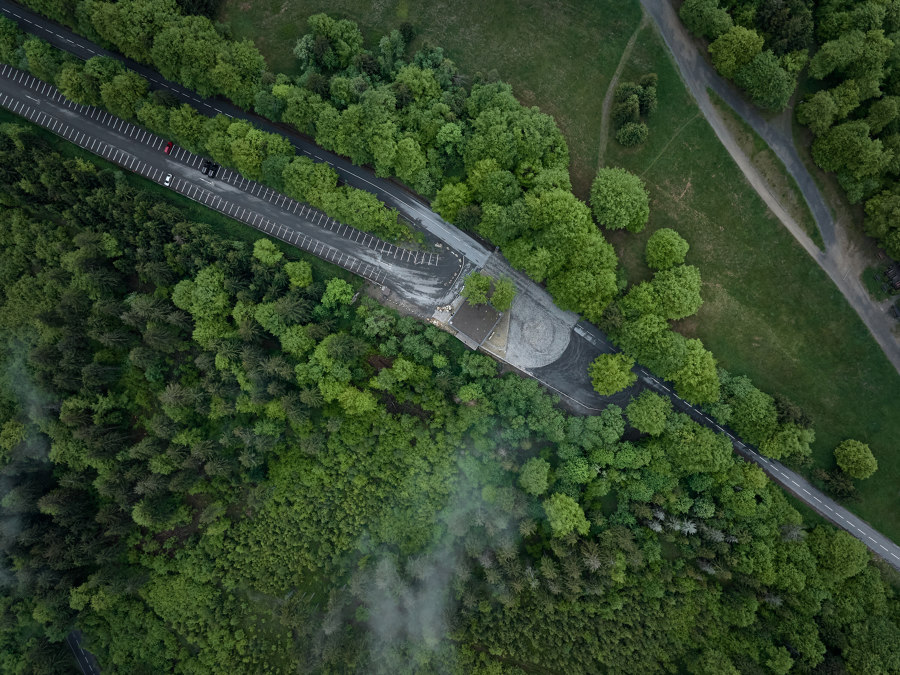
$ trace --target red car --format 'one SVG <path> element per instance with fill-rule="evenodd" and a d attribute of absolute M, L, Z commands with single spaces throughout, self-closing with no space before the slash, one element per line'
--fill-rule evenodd
<path fill-rule="evenodd" d="M 169 141 L 166 145 L 164 149 L 165 154 L 169 154 L 171 151 L 173 147 L 173 142 Z"/>

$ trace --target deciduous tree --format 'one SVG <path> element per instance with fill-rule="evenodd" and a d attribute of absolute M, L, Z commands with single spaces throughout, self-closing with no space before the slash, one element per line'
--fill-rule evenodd
<path fill-rule="evenodd" d="M 555 492 L 551 497 L 543 502 L 543 506 L 553 533 L 554 537 L 564 537 L 573 531 L 585 536 L 590 528 L 590 524 L 585 517 L 581 506 L 570 496 Z"/>
<path fill-rule="evenodd" d="M 645 259 L 649 267 L 659 270 L 664 270 L 683 263 L 690 246 L 676 231 L 669 228 L 660 228 L 651 235 L 647 242 L 645 252 Z"/>
<path fill-rule="evenodd" d="M 618 229 L 625 228 L 633 232 L 640 232 L 646 224 L 649 217 L 649 196 L 640 178 L 620 168 L 601 168 L 594 180 L 591 190 L 591 205 L 595 217 L 600 224 L 610 229 Z"/>
<path fill-rule="evenodd" d="M 853 477 L 859 479 L 865 479 L 871 476 L 878 468 L 877 462 L 868 445 L 852 439 L 844 441 L 835 448 L 834 453 L 835 460 L 840 468 Z"/>
<path fill-rule="evenodd" d="M 600 395 L 607 396 L 616 393 L 630 386 L 636 381 L 637 377 L 632 371 L 635 362 L 633 358 L 623 353 L 601 354 L 590 365 L 588 371 L 593 387 Z"/>

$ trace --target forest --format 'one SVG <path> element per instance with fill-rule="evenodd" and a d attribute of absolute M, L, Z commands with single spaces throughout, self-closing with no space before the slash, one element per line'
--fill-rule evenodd
<path fill-rule="evenodd" d="M 694 33 L 710 40 L 709 51 L 713 64 L 722 75 L 735 80 L 761 108 L 784 109 L 797 86 L 797 75 L 805 69 L 809 89 L 796 104 L 796 119 L 813 133 L 812 156 L 818 167 L 834 173 L 850 204 L 865 204 L 865 231 L 877 240 L 891 257 L 900 260 L 900 67 L 900 1 L 885 0 L 686 0 L 680 11 L 686 26 Z"/>
<path fill-rule="evenodd" d="M 446 333 L 374 303 L 352 276 L 269 240 L 234 240 L 186 217 L 178 208 L 87 160 L 61 157 L 25 124 L 0 127 L 3 382 L 0 387 L 1 565 L 0 671 L 70 673 L 63 637 L 75 626 L 109 672 L 476 672 L 890 673 L 900 670 L 898 576 L 847 533 L 804 519 L 759 468 L 734 457 L 728 439 L 674 412 L 667 400 L 650 393 L 587 418 L 568 414 L 532 380 L 501 372 L 493 359 L 468 351 Z M 684 263 L 685 247 L 674 232 L 656 237 L 646 250 L 655 278 L 625 291 L 612 249 L 594 223 L 637 231 L 646 223 L 646 192 L 628 172 L 601 173 L 589 208 L 570 193 L 566 144 L 551 117 L 520 105 L 503 82 L 466 82 L 436 46 L 408 55 L 408 25 L 367 50 L 354 24 L 317 14 L 294 52 L 307 68 L 297 82 L 267 72 L 249 44 L 231 42 L 207 19 L 180 15 L 172 2 L 86 2 L 41 4 L 41 9 L 204 93 L 226 95 L 422 192 L 446 218 L 492 241 L 565 305 L 595 320 L 631 353 L 770 455 L 803 458 L 812 439 L 811 421 L 789 401 L 758 391 L 747 378 L 722 371 L 703 345 L 675 333 L 667 322 L 693 314 L 699 305 L 700 271 Z M 328 170 L 294 158 L 282 138 L 244 123 L 205 118 L 161 95 L 110 59 L 77 62 L 0 20 L 0 58 L 56 83 L 66 93 L 161 131 L 183 125 L 180 139 L 252 176 L 382 227 L 381 236 L 408 237 L 385 206 L 345 189 Z M 233 77 L 209 77 L 215 67 Z"/>
<path fill-rule="evenodd" d="M 725 436 L 700 427 L 652 393 L 586 418 L 567 414 L 532 380 L 501 373 L 493 359 L 466 350 L 447 334 L 374 303 L 339 271 L 263 240 L 230 241 L 124 180 L 121 172 L 60 155 L 21 125 L 0 128 L 0 172 L 3 206 L 0 332 L 4 341 L 0 428 L 4 497 L 0 503 L 3 579 L 0 663 L 4 672 L 70 672 L 61 641 L 74 625 L 108 672 L 599 672 L 802 672 L 890 673 L 900 669 L 900 611 L 894 574 L 848 534 L 828 526 L 808 524 L 758 468 L 735 457 Z"/>

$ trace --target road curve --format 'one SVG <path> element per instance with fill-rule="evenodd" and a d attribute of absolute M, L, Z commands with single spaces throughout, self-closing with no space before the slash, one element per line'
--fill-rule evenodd
<path fill-rule="evenodd" d="M 227 171 L 209 185 L 198 183 L 197 156 L 180 150 L 170 157 L 159 152 L 163 140 L 97 109 L 68 102 L 54 88 L 18 71 L 10 76 L 0 76 L 0 103 L 75 143 L 148 178 L 162 183 L 164 172 L 173 173 L 173 189 L 238 220 L 299 246 L 334 262 L 340 254 L 372 264 L 381 271 L 369 271 L 381 282 L 432 307 L 455 293 L 464 269 L 482 266 L 491 255 L 485 248 L 429 210 L 427 205 L 394 184 L 315 146 L 298 134 L 270 124 L 271 130 L 288 136 L 297 147 L 316 159 L 329 162 L 347 182 L 369 190 L 419 223 L 457 254 L 443 255 L 441 264 L 423 264 L 422 259 L 400 261 L 384 260 L 383 253 L 363 244 L 369 241 L 347 233 L 339 223 L 322 226 L 322 216 L 300 217 L 294 201 Z M 900 547 L 777 462 L 765 458 L 706 415 L 678 397 L 670 386 L 644 369 L 636 369 L 644 386 L 670 397 L 675 407 L 705 426 L 728 435 L 737 453 L 761 466 L 772 479 L 817 512 L 862 541 L 871 550 L 900 571 Z M 526 372 L 588 413 L 610 403 L 583 386 L 588 377 L 585 368 L 569 369 L 569 375 L 553 381 L 553 369 L 566 371 L 566 354 L 554 364 Z M 120 56 L 100 50 L 93 44 L 32 13 L 27 20 L 20 6 L 0 0 L 0 12 L 8 12 L 10 5 L 19 13 L 17 20 L 31 22 L 22 27 L 33 32 L 38 24 L 62 41 L 59 46 L 80 55 L 103 53 L 116 59 Z M 615 350 L 603 333 L 584 321 L 573 327 L 572 340 L 580 343 L 579 359 Z M 258 120 L 229 104 L 203 101 L 199 109 L 233 115 Z M 196 95 L 174 85 L 163 84 L 195 102 Z M 303 239 L 303 235 L 338 252 L 322 254 L 323 249 Z M 160 84 L 159 76 L 136 63 L 135 70 L 153 75 L 152 80 Z M 646 6 L 661 0 L 643 0 Z"/>
<path fill-rule="evenodd" d="M 862 272 L 843 255 L 847 237 L 836 225 L 831 213 L 812 177 L 797 153 L 791 134 L 790 118 L 782 114 L 779 127 L 766 120 L 756 108 L 747 102 L 735 87 L 718 75 L 698 51 L 694 42 L 668 0 L 641 0 L 642 6 L 653 19 L 673 57 L 685 83 L 707 121 L 756 192 L 797 241 L 827 274 L 864 323 L 891 363 L 900 373 L 900 344 L 893 334 L 895 322 L 883 308 L 873 303 L 860 279 Z M 712 89 L 766 141 L 796 181 L 813 214 L 826 246 L 824 254 L 784 208 L 765 180 L 740 147 L 711 102 L 706 88 Z"/>

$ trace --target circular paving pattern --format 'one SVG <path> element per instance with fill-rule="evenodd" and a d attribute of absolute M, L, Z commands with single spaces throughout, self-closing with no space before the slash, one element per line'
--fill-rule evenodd
<path fill-rule="evenodd" d="M 523 332 L 525 340 L 533 349 L 539 353 L 546 353 L 553 341 L 553 332 L 546 321 L 537 320 L 531 319 L 523 327 Z"/>

